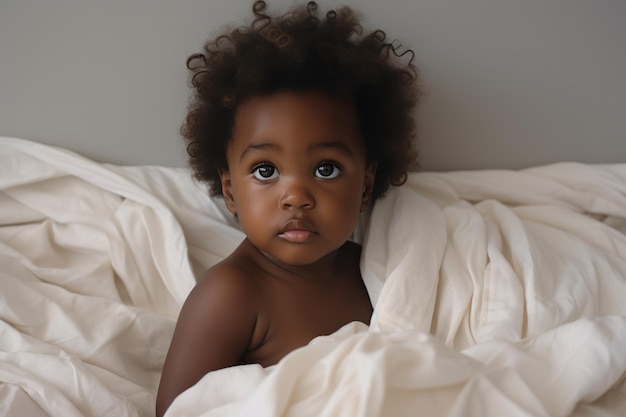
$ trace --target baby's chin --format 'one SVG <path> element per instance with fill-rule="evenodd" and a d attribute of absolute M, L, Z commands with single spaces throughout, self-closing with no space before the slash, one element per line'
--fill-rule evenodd
<path fill-rule="evenodd" d="M 280 266 L 287 268 L 299 268 L 312 267 L 323 262 L 329 257 L 334 255 L 346 242 L 342 243 L 339 247 L 333 247 L 322 250 L 315 248 L 314 242 L 316 239 L 311 242 L 303 243 L 290 243 L 284 246 L 283 250 L 269 251 L 260 250 L 267 259 Z"/>

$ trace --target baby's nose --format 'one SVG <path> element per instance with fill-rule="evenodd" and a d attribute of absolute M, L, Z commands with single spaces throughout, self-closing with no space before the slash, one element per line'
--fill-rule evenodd
<path fill-rule="evenodd" d="M 299 181 L 290 181 L 286 187 L 280 201 L 280 205 L 282 209 L 289 209 L 293 208 L 302 209 L 311 209 L 315 207 L 315 198 L 307 186 L 303 183 Z"/>

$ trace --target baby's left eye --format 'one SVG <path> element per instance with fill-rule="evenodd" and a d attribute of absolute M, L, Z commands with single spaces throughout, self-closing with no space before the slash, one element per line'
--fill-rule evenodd
<path fill-rule="evenodd" d="M 335 178 L 341 173 L 341 169 L 336 165 L 332 163 L 322 163 L 316 167 L 315 173 L 316 177 L 326 179 L 330 179 Z"/>

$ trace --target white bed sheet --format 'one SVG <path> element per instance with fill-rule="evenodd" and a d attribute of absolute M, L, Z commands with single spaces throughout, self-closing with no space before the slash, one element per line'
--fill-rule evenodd
<path fill-rule="evenodd" d="M 252 365 L 212 372 L 175 401 L 168 413 L 173 416 L 347 415 L 580 416 L 626 415 L 626 164 L 596 165 L 565 163 L 517 171 L 487 171 L 411 174 L 406 185 L 390 192 L 364 221 L 356 237 L 364 243 L 362 271 L 376 310 L 371 329 L 352 324 L 333 336 L 319 338 L 268 369 Z M 0 139 L 0 415 L 152 416 L 156 389 L 178 311 L 199 273 L 228 254 L 243 237 L 219 200 L 210 199 L 184 168 L 124 167 L 96 163 L 64 150 L 14 138 Z"/>

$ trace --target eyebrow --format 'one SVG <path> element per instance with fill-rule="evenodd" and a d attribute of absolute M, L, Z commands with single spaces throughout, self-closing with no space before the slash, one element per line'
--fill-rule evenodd
<path fill-rule="evenodd" d="M 309 146 L 309 150 L 313 150 L 321 148 L 322 149 L 335 149 L 340 151 L 352 159 L 356 158 L 355 157 L 352 151 L 344 142 L 338 141 L 328 141 L 319 143 Z"/>
<path fill-rule="evenodd" d="M 335 149 L 340 151 L 352 159 L 354 159 L 354 155 L 352 151 L 345 143 L 338 141 L 328 141 L 311 145 L 308 149 L 310 150 L 323 149 Z M 240 155 L 240 162 L 250 152 L 256 150 L 282 150 L 281 146 L 271 143 L 253 143 L 248 146 Z"/>
<path fill-rule="evenodd" d="M 270 143 L 259 143 L 255 144 L 251 144 L 241 153 L 240 157 L 240 161 L 243 160 L 246 155 L 247 154 L 251 151 L 256 150 L 280 150 L 281 148 L 279 145 Z"/>

